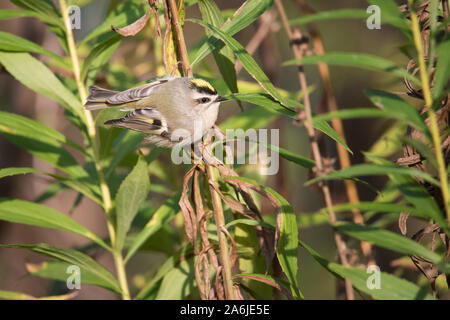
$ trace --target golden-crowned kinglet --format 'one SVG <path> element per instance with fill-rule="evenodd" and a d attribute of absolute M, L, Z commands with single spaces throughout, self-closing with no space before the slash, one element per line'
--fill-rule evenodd
<path fill-rule="evenodd" d="M 84 107 L 89 110 L 102 109 L 106 107 L 119 107 L 123 110 L 132 111 L 123 118 L 106 121 L 105 124 L 117 127 L 130 129 L 148 134 L 146 141 L 159 146 L 172 147 L 178 143 L 182 145 L 194 142 L 202 138 L 205 133 L 214 125 L 218 115 L 218 109 L 220 102 L 228 99 L 220 97 L 214 87 L 205 80 L 186 77 L 171 77 L 159 78 L 153 82 L 129 89 L 121 92 L 104 89 L 97 86 L 92 86 L 88 89 L 90 94 Z"/>

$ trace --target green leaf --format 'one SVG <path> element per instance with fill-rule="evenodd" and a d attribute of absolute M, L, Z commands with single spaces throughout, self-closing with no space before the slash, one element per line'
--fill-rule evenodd
<path fill-rule="evenodd" d="M 114 292 L 121 292 L 120 286 L 114 276 L 100 264 L 88 256 L 76 250 L 59 248 L 42 243 L 34 245 L 10 244 L 6 245 L 0 243 L 0 247 L 7 248 L 14 248 L 30 250 L 38 254 L 42 255 L 80 267 L 83 275 L 83 270 L 98 278 L 98 282 L 105 283 L 109 287 L 114 288 Z"/>
<path fill-rule="evenodd" d="M 156 274 L 150 278 L 148 283 L 141 290 L 136 296 L 135 299 L 141 300 L 143 299 L 147 299 L 149 295 L 157 290 L 159 284 L 166 274 L 167 274 L 177 266 L 178 266 L 181 261 L 192 260 L 193 250 L 190 244 L 186 245 L 182 246 L 180 250 L 173 255 L 168 258 L 158 270 Z"/>
<path fill-rule="evenodd" d="M 349 268 L 329 261 L 322 256 L 302 241 L 299 241 L 300 245 L 306 249 L 318 263 L 335 276 L 339 278 L 348 278 L 352 283 L 352 285 L 360 291 L 365 293 L 371 296 L 375 299 L 382 300 L 406 300 L 429 299 L 434 299 L 430 294 L 426 293 L 423 289 L 411 282 L 396 277 L 387 273 L 383 272 L 380 273 L 380 289 L 370 289 L 368 285 L 369 277 L 373 276 L 373 272 L 367 272 L 366 270 L 357 268 Z"/>
<path fill-rule="evenodd" d="M 306 15 L 295 19 L 289 20 L 289 25 L 301 25 L 314 22 L 326 20 L 343 19 L 366 19 L 369 15 L 366 10 L 358 9 L 338 9 L 331 11 L 323 11 L 313 14 Z"/>
<path fill-rule="evenodd" d="M 288 103 L 288 108 L 285 107 L 281 104 L 273 99 L 270 95 L 262 93 L 245 93 L 241 94 L 232 94 L 226 97 L 235 100 L 248 102 L 263 107 L 267 112 L 252 110 L 253 111 L 247 110 L 236 116 L 227 120 L 221 124 L 222 131 L 228 127 L 231 128 L 241 127 L 242 129 L 255 127 L 261 123 L 273 119 L 268 112 L 275 114 L 277 113 L 281 113 L 293 119 L 296 119 L 296 111 L 289 109 L 290 108 L 295 109 L 299 107 L 304 108 L 301 104 L 293 100 L 285 98 L 284 102 Z M 319 119 L 313 119 L 313 127 L 322 132 L 346 148 L 351 154 L 352 152 L 350 149 L 330 125 L 324 121 Z M 239 121 L 235 124 L 234 120 Z"/>
<path fill-rule="evenodd" d="M 407 175 L 413 177 L 418 177 L 439 187 L 439 182 L 429 174 L 425 172 L 407 167 L 395 166 L 388 165 L 366 164 L 353 165 L 354 166 L 337 171 L 334 171 L 328 174 L 320 176 L 305 183 L 306 186 L 310 185 L 319 181 L 342 179 L 347 179 L 360 176 L 384 175 L 389 174 L 398 174 Z"/>
<path fill-rule="evenodd" d="M 113 153 L 113 157 L 108 168 L 106 175 L 109 177 L 114 173 L 114 170 L 126 155 L 134 151 L 140 144 L 144 140 L 145 136 L 143 133 L 129 130 L 127 130 L 124 137 L 120 141 L 114 149 L 112 153 Z"/>
<path fill-rule="evenodd" d="M 117 246 L 118 248 L 122 248 L 125 240 L 126 234 L 130 227 L 132 222 L 140 207 L 147 197 L 150 187 L 149 175 L 148 174 L 147 164 L 143 156 L 139 156 L 138 161 L 133 169 L 122 183 L 115 198 L 116 208 Z"/>
<path fill-rule="evenodd" d="M 298 229 L 296 217 L 292 207 L 290 205 L 282 196 L 272 189 L 266 188 L 266 191 L 276 198 L 280 205 L 281 209 L 281 220 L 280 233 L 277 245 L 277 256 L 282 269 L 286 275 L 291 285 L 292 294 L 298 299 L 303 299 L 303 296 L 298 287 L 297 275 L 298 271 Z"/>
<path fill-rule="evenodd" d="M 71 218 L 49 207 L 31 202 L 15 199 L 0 198 L 0 220 L 37 226 L 50 228 L 67 231 L 80 235 L 95 242 L 104 248 L 109 250 L 110 248 L 97 236 L 91 231 L 80 224 Z"/>
<path fill-rule="evenodd" d="M 169 271 L 165 274 L 163 278 L 156 297 L 155 300 L 180 300 L 188 296 L 195 285 L 195 267 L 194 258 L 190 258 L 190 259 L 182 261 L 174 268 Z"/>
<path fill-rule="evenodd" d="M 420 85 L 420 81 L 415 77 L 402 68 L 400 68 L 390 61 L 380 57 L 362 53 L 327 52 L 321 55 L 306 56 L 300 59 L 296 59 L 287 61 L 282 64 L 286 66 L 291 65 L 299 65 L 325 63 L 331 65 L 335 65 L 353 67 L 357 67 L 370 70 L 389 72 L 401 78 L 405 77 L 413 83 Z"/>
<path fill-rule="evenodd" d="M 124 111 L 122 111 L 118 108 L 105 108 L 98 113 L 95 119 L 95 124 L 96 124 L 100 142 L 100 149 L 99 154 L 102 159 L 107 158 L 112 152 L 112 147 L 115 141 L 120 135 L 123 130 L 119 128 L 103 125 L 107 120 L 122 118 L 127 113 Z"/>
<path fill-rule="evenodd" d="M 253 22 L 263 13 L 272 6 L 274 0 L 249 0 L 239 12 L 233 19 L 222 26 L 221 30 L 231 36 L 240 31 L 249 25 Z M 200 61 L 207 55 L 215 49 L 223 46 L 220 40 L 214 37 L 208 37 L 200 47 L 195 53 L 195 57 L 191 58 L 191 68 Z"/>
<path fill-rule="evenodd" d="M 395 1 L 391 0 L 367 0 L 370 4 L 378 6 L 380 8 L 381 18 L 381 24 L 390 24 L 400 30 L 404 35 L 410 39 L 412 39 L 410 24 L 410 20 L 406 18 L 405 14 L 400 11 L 398 5 Z"/>
<path fill-rule="evenodd" d="M 85 182 L 60 176 L 55 174 L 50 173 L 32 168 L 22 167 L 11 167 L 9 168 L 0 169 L 0 179 L 5 177 L 17 175 L 22 174 L 34 173 L 46 175 L 55 179 L 61 182 L 60 184 L 56 184 L 52 190 L 50 190 L 37 198 L 34 202 L 41 202 L 51 197 L 61 190 L 63 185 L 65 185 L 74 189 L 87 196 L 96 202 L 102 205 L 102 202 L 99 194 L 99 190 L 93 191 Z"/>
<path fill-rule="evenodd" d="M 229 177 L 229 178 L 243 181 L 258 187 L 272 196 L 279 203 L 279 218 L 277 218 L 279 231 L 279 235 L 276 253 L 281 267 L 290 283 L 293 296 L 298 299 L 303 299 L 303 296 L 298 286 L 297 276 L 298 270 L 298 228 L 295 214 L 289 202 L 282 197 L 282 196 L 272 189 L 258 184 L 257 182 L 247 178 L 239 177 Z"/>
<path fill-rule="evenodd" d="M 371 296 L 375 299 L 380 300 L 435 300 L 435 298 L 427 292 L 429 288 L 422 288 L 413 283 L 384 272 L 380 272 L 380 289 L 376 288 L 370 289 L 368 285 L 369 277 L 373 275 L 373 272 L 369 272 L 365 269 L 345 267 L 338 264 L 330 263 L 329 268 L 336 273 L 351 280 L 353 286 L 359 290 Z"/>
<path fill-rule="evenodd" d="M 278 102 L 272 98 L 269 94 L 263 93 L 237 93 L 226 96 L 227 99 L 234 100 L 251 103 L 261 107 L 274 114 L 280 113 L 294 119 L 296 115 L 295 110 L 288 109 Z M 288 103 L 290 108 L 295 109 L 302 106 L 301 104 L 295 101 L 285 98 L 285 102 Z"/>
<path fill-rule="evenodd" d="M 390 173 L 389 175 L 394 187 L 401 191 L 403 195 L 416 209 L 421 215 L 426 216 L 433 219 L 441 225 L 447 233 L 449 233 L 449 229 L 441 211 L 435 200 L 426 189 L 425 187 L 415 180 L 412 176 L 404 175 L 405 174 Z M 388 166 L 396 166 L 385 159 L 374 156 L 368 153 L 363 153 L 367 158 L 377 164 Z"/>
<path fill-rule="evenodd" d="M 37 264 L 26 264 L 27 271 L 31 274 L 37 276 L 44 278 L 57 280 L 65 282 L 70 275 L 67 271 L 72 264 L 71 263 L 55 261 L 53 262 L 46 262 L 48 261 Z M 120 292 L 116 282 L 114 285 L 110 282 L 105 280 L 94 273 L 93 273 L 91 269 L 83 268 L 80 267 L 80 282 L 86 284 L 90 284 L 102 287 L 120 294 Z"/>
<path fill-rule="evenodd" d="M 375 90 L 365 89 L 364 92 L 369 98 L 376 106 L 387 113 L 394 118 L 410 123 L 422 133 L 427 135 L 431 139 L 428 128 L 418 112 L 415 108 L 396 95 L 391 93 Z"/>
<path fill-rule="evenodd" d="M 237 79 L 236 72 L 234 66 L 235 59 L 234 58 L 233 52 L 229 47 L 224 47 L 219 50 L 214 50 L 213 55 L 219 70 L 224 80 L 231 92 L 238 92 Z M 213 0 L 199 0 L 198 5 L 204 22 L 212 25 L 218 28 L 220 28 L 225 22 L 220 10 L 216 4 Z M 208 37 L 212 35 L 211 32 L 207 32 Z"/>
<path fill-rule="evenodd" d="M 51 142 L 57 141 L 68 145 L 81 152 L 85 154 L 84 148 L 74 142 L 59 132 L 31 119 L 16 114 L 0 111 L 0 131 L 31 138 L 35 138 L 37 133 L 39 133 L 39 140 L 53 143 Z"/>
<path fill-rule="evenodd" d="M 48 25 L 49 29 L 59 38 L 61 44 L 67 53 L 68 49 L 65 34 L 65 28 L 62 17 L 52 1 L 50 0 L 43 0 L 39 1 L 31 0 L 10 0 L 16 5 L 23 8 L 36 13 L 36 17 Z"/>
<path fill-rule="evenodd" d="M 376 228 L 370 226 L 366 226 L 350 223 L 339 222 L 334 226 L 338 231 L 362 241 L 370 242 L 378 246 L 405 254 L 418 256 L 437 264 L 441 262 L 441 257 L 437 254 L 426 248 L 417 242 L 408 238 L 389 231 Z"/>
<path fill-rule="evenodd" d="M 441 42 L 437 47 L 436 51 L 438 56 L 438 60 L 436 65 L 436 69 L 434 81 L 434 86 L 432 94 L 435 101 L 440 99 L 449 80 L 450 70 L 450 36 L 447 35 L 444 41 Z"/>
<path fill-rule="evenodd" d="M 234 39 L 229 35 L 223 31 L 209 24 L 203 22 L 197 19 L 191 19 L 189 20 L 199 24 L 209 29 L 215 33 L 228 47 L 232 49 L 234 53 L 241 62 L 243 66 L 249 73 L 260 85 L 267 93 L 277 101 L 280 102 L 283 106 L 288 107 L 289 104 L 284 101 L 284 99 L 275 88 L 263 71 L 260 68 L 256 62 L 240 43 Z"/>
<path fill-rule="evenodd" d="M 12 19 L 20 17 L 36 17 L 39 15 L 35 12 L 26 10 L 0 10 L 0 20 L 5 20 Z"/>
<path fill-rule="evenodd" d="M 252 226 L 262 226 L 270 229 L 274 229 L 274 226 L 268 223 L 250 219 L 237 219 L 235 220 L 230 221 L 232 222 L 227 223 L 225 227 L 228 229 L 229 228 L 233 226 L 238 224 L 242 224 Z"/>
<path fill-rule="evenodd" d="M 46 49 L 39 45 L 35 43 L 23 38 L 7 32 L 0 31 L 0 51 L 19 52 L 29 52 L 41 54 L 46 55 L 54 59 L 59 63 L 63 65 L 67 65 L 63 59 L 59 56 L 51 51 Z"/>
<path fill-rule="evenodd" d="M 133 242 L 128 249 L 127 255 L 125 259 L 126 263 L 144 243 L 163 226 L 169 222 L 180 210 L 178 203 L 178 201 L 180 198 L 180 193 L 178 193 L 167 200 L 167 202 L 158 208 L 158 210 L 154 213 L 152 217 L 144 227 L 135 238 Z"/>
<path fill-rule="evenodd" d="M 100 70 L 107 62 L 115 50 L 119 45 L 122 38 L 120 35 L 116 34 L 111 37 L 99 42 L 90 52 L 88 56 L 84 60 L 81 71 L 81 79 L 84 80 L 88 74 L 89 70 L 93 74 L 89 74 L 89 75 L 92 80 L 95 76 Z"/>
<path fill-rule="evenodd" d="M 406 132 L 407 124 L 403 122 L 395 121 L 390 128 L 383 132 L 382 134 L 374 144 L 372 144 L 369 150 L 370 153 L 378 156 L 387 158 L 387 157 L 391 156 L 401 149 L 402 145 L 401 141 L 400 141 L 399 137 L 404 136 L 405 132 Z"/>
<path fill-rule="evenodd" d="M 81 102 L 75 97 L 71 91 L 67 89 L 53 73 L 42 63 L 27 53 L 0 52 L 0 63 L 5 67 L 8 72 L 24 85 L 36 92 L 56 101 L 72 113 L 78 116 L 79 118 L 84 119 Z"/>
<path fill-rule="evenodd" d="M 69 143 L 69 140 L 55 131 L 29 119 L 9 113 L 2 112 L 0 118 L 0 132 L 3 132 L 4 137 L 11 142 L 24 149 L 41 159 L 69 174 L 72 178 L 85 183 L 95 194 L 98 190 L 98 186 L 93 182 L 92 178 L 77 162 L 74 158 L 61 144 L 59 140 Z M 70 142 L 71 147 L 77 144 Z M 41 134 L 36 134 L 37 131 Z"/>
<path fill-rule="evenodd" d="M 316 118 L 313 118 L 312 120 L 314 128 L 322 132 L 335 141 L 341 145 L 351 154 L 353 154 L 352 150 L 348 147 L 348 146 L 341 138 L 335 130 L 326 122 Z"/>

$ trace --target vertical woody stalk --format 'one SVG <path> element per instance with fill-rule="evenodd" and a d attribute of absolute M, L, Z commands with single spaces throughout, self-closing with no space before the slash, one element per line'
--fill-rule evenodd
<path fill-rule="evenodd" d="M 94 160 L 96 169 L 99 179 L 104 211 L 105 211 L 107 219 L 107 225 L 113 250 L 112 254 L 113 254 L 119 282 L 122 292 L 122 298 L 129 301 L 130 297 L 126 276 L 124 262 L 120 250 L 116 250 L 116 236 L 112 214 L 113 214 L 112 202 L 109 188 L 105 178 L 99 155 L 99 148 L 96 139 L 96 130 L 94 121 L 91 112 L 83 108 L 88 132 L 89 139 L 92 145 Z M 87 99 L 87 93 L 81 77 L 80 66 L 75 43 L 72 31 L 72 27 L 65 0 L 59 0 L 60 9 L 64 22 L 69 52 L 72 61 L 74 77 L 77 84 L 78 92 L 83 105 Z"/>
<path fill-rule="evenodd" d="M 338 105 L 331 85 L 329 69 L 327 63 L 318 63 L 318 70 L 322 83 L 327 106 L 330 111 L 338 111 Z M 312 23 L 307 24 L 308 32 L 311 36 L 313 46 L 317 55 L 321 55 L 325 53 L 323 42 L 320 33 Z M 355 204 L 360 202 L 356 184 L 353 180 L 345 179 L 344 183 L 349 203 Z M 340 165 L 342 169 L 350 167 L 351 163 L 349 155 L 347 151 L 343 145 L 336 143 L 337 151 Z M 375 259 L 372 254 L 372 246 L 370 242 L 361 241 L 360 245 L 362 253 L 366 259 L 367 265 L 375 264 Z M 346 142 L 345 134 L 341 118 L 336 118 L 331 120 L 332 126 L 344 142 L 345 144 Z M 364 219 L 359 209 L 352 209 L 353 221 L 358 224 L 364 224 Z M 305 0 L 296 0 L 303 13 L 307 15 L 315 12 L 307 5 Z"/>
<path fill-rule="evenodd" d="M 314 159 L 316 163 L 316 173 L 318 174 L 322 173 L 324 168 L 323 161 L 319 148 L 316 135 L 312 123 L 312 115 L 306 79 L 302 66 L 298 65 L 298 75 L 301 88 L 304 94 L 304 102 L 306 119 L 305 124 L 309 138 Z M 292 45 L 292 49 L 296 59 L 302 58 L 302 53 L 299 47 L 295 43 L 301 36 L 300 30 L 292 30 L 289 26 L 287 16 L 283 6 L 280 0 L 275 0 L 276 5 L 280 15 L 284 29 Z M 329 213 L 330 223 L 335 224 L 337 220 L 333 208 L 330 191 L 326 183 L 319 183 Z M 336 245 L 341 263 L 345 266 L 349 266 L 349 264 L 345 252 L 346 248 L 340 234 L 336 231 L 334 231 L 334 236 Z M 354 294 L 351 282 L 347 279 L 345 279 L 345 285 L 347 300 L 354 300 Z M 300 109 L 297 117 L 301 118 Z"/>
<path fill-rule="evenodd" d="M 418 56 L 417 58 L 419 66 L 421 83 L 427 111 L 430 122 L 430 129 L 434 146 L 436 158 L 438 165 L 441 189 L 446 215 L 450 222 L 450 196 L 448 182 L 448 175 L 446 169 L 441 145 L 441 141 L 438 124 L 435 113 L 432 106 L 432 100 L 429 79 L 425 64 L 424 52 L 422 42 L 417 14 L 414 0 L 408 0 L 408 4 L 410 9 L 411 23 L 411 28 L 416 49 Z M 430 57 L 431 60 L 434 57 Z"/>
<path fill-rule="evenodd" d="M 213 210 L 216 223 L 219 245 L 221 261 L 223 268 L 223 279 L 226 299 L 233 300 L 235 296 L 232 283 L 231 266 L 226 235 L 221 229 L 224 228 L 225 224 L 224 214 L 220 197 L 211 185 L 210 190 L 213 206 Z M 185 76 L 192 76 L 192 71 L 189 63 L 186 45 L 184 40 L 183 31 L 179 21 L 178 11 L 175 0 L 166 0 L 171 14 L 171 20 L 175 31 L 176 37 L 175 41 L 177 42 L 179 57 L 181 61 L 183 72 Z M 216 179 L 215 173 L 215 169 L 209 165 L 205 163 L 207 177 L 210 183 L 215 183 Z"/>

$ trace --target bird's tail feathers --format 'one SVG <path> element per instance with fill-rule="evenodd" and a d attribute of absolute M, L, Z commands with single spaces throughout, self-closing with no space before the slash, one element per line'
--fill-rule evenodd
<path fill-rule="evenodd" d="M 88 110 L 95 110 L 102 109 L 108 107 L 107 100 L 110 97 L 118 93 L 115 91 L 105 89 L 94 85 L 89 87 L 89 96 L 87 99 L 87 101 L 84 106 Z"/>

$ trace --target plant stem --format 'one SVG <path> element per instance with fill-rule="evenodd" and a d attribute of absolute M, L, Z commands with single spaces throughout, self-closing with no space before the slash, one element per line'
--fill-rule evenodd
<path fill-rule="evenodd" d="M 322 83 L 328 109 L 333 112 L 339 110 L 337 103 L 331 84 L 329 66 L 325 63 L 318 63 L 318 70 Z M 313 46 L 317 55 L 321 55 L 325 53 L 324 45 L 320 33 L 314 25 L 308 22 L 307 26 L 308 32 L 311 36 Z M 347 195 L 348 201 L 353 204 L 359 203 L 360 201 L 356 184 L 353 180 L 345 179 L 344 183 Z M 350 157 L 348 152 L 342 144 L 336 142 L 336 147 L 341 169 L 349 168 L 351 165 Z M 372 253 L 372 247 L 371 243 L 362 240 L 360 243 L 361 250 L 366 260 L 366 264 L 368 265 L 377 264 Z M 336 118 L 331 120 L 332 127 L 338 134 L 344 143 L 346 143 L 346 139 L 342 119 Z M 313 9 L 307 4 L 305 0 L 296 0 L 300 8 L 305 15 L 307 15 L 315 13 Z M 360 224 L 364 225 L 364 217 L 359 209 L 351 209 L 354 223 Z"/>
<path fill-rule="evenodd" d="M 321 174 L 324 168 L 323 161 L 312 122 L 312 116 L 311 105 L 308 92 L 306 78 L 302 66 L 298 66 L 299 70 L 298 75 L 301 88 L 304 94 L 304 102 L 306 119 L 305 124 L 309 138 L 314 159 L 316 163 L 316 174 Z M 299 47 L 294 44 L 293 40 L 301 39 L 301 34 L 299 30 L 292 31 L 289 25 L 286 13 L 280 0 L 274 0 L 281 18 L 283 26 L 288 37 L 292 44 L 292 49 L 296 59 L 302 58 L 302 53 Z M 333 205 L 329 188 L 326 183 L 319 184 L 322 191 L 329 215 L 330 221 L 333 226 L 337 221 L 334 210 L 332 209 Z M 334 229 L 334 236 L 339 258 L 343 266 L 350 266 L 345 253 L 346 249 L 345 244 L 340 234 Z M 346 295 L 348 300 L 354 300 L 354 294 L 351 282 L 346 277 L 345 281 Z M 298 116 L 300 120 L 300 114 Z"/>
<path fill-rule="evenodd" d="M 226 299 L 233 300 L 234 298 L 234 292 L 232 283 L 231 266 L 228 250 L 227 239 L 222 229 L 225 225 L 225 222 L 222 205 L 220 197 L 214 189 L 210 186 L 210 191 L 212 200 L 219 242 L 221 261 L 223 268 L 223 277 Z M 171 13 L 172 24 L 173 24 L 177 36 L 176 39 L 179 50 L 179 54 L 184 75 L 185 76 L 192 76 L 192 71 L 189 63 L 187 51 L 182 29 L 179 20 L 178 12 L 175 0 L 166 0 Z M 205 166 L 208 180 L 212 183 L 215 183 L 215 176 L 212 167 L 205 163 Z"/>
<path fill-rule="evenodd" d="M 218 237 L 219 241 L 220 255 L 223 268 L 223 279 L 225 291 L 226 299 L 231 300 L 235 300 L 232 281 L 231 268 L 231 264 L 229 255 L 228 251 L 227 238 L 225 234 L 222 230 L 225 226 L 225 222 L 223 210 L 221 200 L 219 195 L 211 185 L 210 187 L 210 191 L 213 207 L 214 216 L 216 224 Z M 216 173 L 212 171 L 215 170 L 209 165 L 205 165 L 206 169 L 207 177 L 210 183 L 215 183 L 216 179 Z"/>
<path fill-rule="evenodd" d="M 122 290 L 122 298 L 129 301 L 130 297 L 126 276 L 123 260 L 121 253 L 116 247 L 116 239 L 114 225 L 112 215 L 113 207 L 109 187 L 106 181 L 100 159 L 99 153 L 99 149 L 96 138 L 96 131 L 95 124 L 91 112 L 83 107 L 90 142 L 92 146 L 95 165 L 99 180 L 103 203 L 103 207 L 106 214 L 107 224 L 113 250 L 113 254 L 120 286 Z M 72 27 L 65 0 L 59 0 L 61 13 L 64 21 L 67 41 L 68 42 L 69 52 L 72 62 L 74 75 L 81 101 L 83 106 L 87 99 L 87 93 L 81 76 L 79 60 L 72 31 Z"/>
<path fill-rule="evenodd" d="M 177 38 L 177 42 L 179 50 L 180 57 L 185 77 L 186 76 L 192 77 L 192 71 L 190 67 L 187 50 L 184 38 L 182 27 L 179 21 L 178 10 L 174 0 L 167 0 L 170 10 L 172 19 L 171 20 L 174 27 Z"/>
<path fill-rule="evenodd" d="M 447 218 L 450 220 L 450 198 L 447 173 L 441 146 L 441 141 L 437 119 L 433 109 L 433 105 L 427 70 L 426 69 L 422 43 L 421 40 L 419 24 L 414 0 L 408 0 L 408 4 L 410 9 L 411 23 L 411 28 L 413 35 L 414 42 L 418 56 L 418 59 L 420 74 L 422 88 L 425 101 L 425 105 L 427 109 L 431 133 L 438 165 L 441 188 L 442 195 Z"/>

